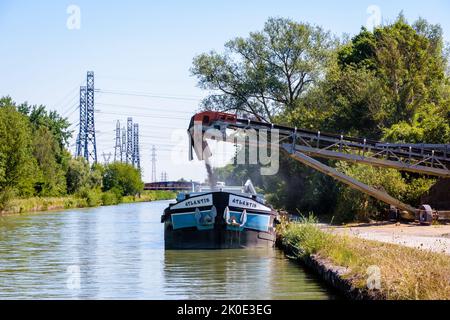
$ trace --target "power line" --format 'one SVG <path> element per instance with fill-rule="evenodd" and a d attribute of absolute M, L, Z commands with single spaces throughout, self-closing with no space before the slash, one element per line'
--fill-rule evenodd
<path fill-rule="evenodd" d="M 98 92 L 106 94 L 122 95 L 129 96 L 135 96 L 151 98 L 165 99 L 174 100 L 178 100 L 195 101 L 200 102 L 202 98 L 176 97 L 178 96 L 168 95 L 157 95 L 152 93 L 144 92 L 137 92 L 118 90 L 99 89 L 95 92 Z"/>
<path fill-rule="evenodd" d="M 77 110 L 78 112 L 79 106 L 79 104 L 77 103 L 73 106 L 76 107 L 72 110 L 71 110 L 70 114 L 66 115 L 67 116 L 62 116 L 63 118 L 67 118 L 67 119 L 71 117 L 69 116 L 72 116 Z"/>
<path fill-rule="evenodd" d="M 152 147 L 151 162 L 152 160 L 152 169 L 151 178 L 152 182 L 156 182 L 156 148 L 154 144 Z"/>
<path fill-rule="evenodd" d="M 149 124 L 144 127 L 146 129 L 155 129 L 159 128 L 164 129 L 180 129 L 180 126 L 175 126 L 161 125 L 153 124 Z M 97 119 L 96 122 L 99 123 L 106 123 L 110 124 L 112 122 L 108 120 Z M 142 125 L 141 128 L 142 130 Z M 184 129 L 186 128 L 181 128 Z"/>
<path fill-rule="evenodd" d="M 63 99 L 60 100 L 56 103 L 54 105 L 55 108 L 59 106 L 63 106 L 62 110 L 64 107 L 71 104 L 71 102 L 78 100 L 78 89 L 80 85 L 84 82 L 79 82 L 81 83 L 77 86 L 73 88 L 65 95 Z M 67 100 L 67 99 L 70 95 L 70 99 Z M 63 112 L 64 113 L 68 111 Z"/>
<path fill-rule="evenodd" d="M 186 117 L 179 117 L 167 116 L 151 115 L 137 114 L 133 114 L 134 117 L 144 117 L 162 119 L 171 119 L 186 120 Z M 112 115 L 118 116 L 116 115 L 123 116 L 129 115 L 129 113 L 123 113 L 111 112 L 107 112 L 99 110 L 97 110 L 96 113 Z"/>
<path fill-rule="evenodd" d="M 193 111 L 178 110 L 164 109 L 160 109 L 148 106 L 125 105 L 121 104 L 99 103 L 97 103 L 97 104 L 97 105 L 104 106 L 122 108 L 133 109 L 149 111 L 167 112 L 182 113 L 189 114 L 193 115 Z M 174 108 L 176 107 L 172 107 L 170 108 Z M 185 110 L 185 107 L 181 107 L 184 108 Z"/>

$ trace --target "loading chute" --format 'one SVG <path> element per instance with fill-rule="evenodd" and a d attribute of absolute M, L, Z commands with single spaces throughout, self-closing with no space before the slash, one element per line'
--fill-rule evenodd
<path fill-rule="evenodd" d="M 385 192 L 371 187 L 324 164 L 314 158 L 332 159 L 365 164 L 380 167 L 393 168 L 399 170 L 446 178 L 450 178 L 450 144 L 422 144 L 388 143 L 367 139 L 314 131 L 283 126 L 246 119 L 238 119 L 236 115 L 219 112 L 208 111 L 194 115 L 189 126 L 190 158 L 193 159 L 193 150 L 200 161 L 209 158 L 212 154 L 207 143 L 209 136 L 204 134 L 210 130 L 215 131 L 213 136 L 222 135 L 223 140 L 236 143 L 235 137 L 233 132 L 250 130 L 270 132 L 275 129 L 278 133 L 278 140 L 269 142 L 272 144 L 277 143 L 282 151 L 303 164 L 330 176 L 335 179 L 355 189 L 402 210 L 404 216 L 410 214 L 422 223 L 431 223 L 432 219 L 439 217 L 450 216 L 450 211 L 434 211 L 427 205 L 423 205 L 419 208 L 415 208 L 391 196 Z M 247 146 L 252 142 L 246 142 Z"/>

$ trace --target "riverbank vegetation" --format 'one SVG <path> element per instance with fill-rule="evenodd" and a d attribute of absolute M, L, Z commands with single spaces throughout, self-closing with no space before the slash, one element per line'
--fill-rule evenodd
<path fill-rule="evenodd" d="M 262 31 L 252 32 L 247 38 L 239 37 L 227 42 L 222 54 L 214 51 L 197 56 L 193 61 L 192 74 L 197 77 L 199 86 L 211 93 L 203 102 L 203 109 L 235 112 L 239 115 L 289 126 L 389 142 L 428 143 L 448 143 L 450 139 L 450 87 L 448 57 L 449 49 L 445 46 L 441 26 L 430 24 L 422 18 L 410 24 L 401 13 L 395 21 L 369 30 L 363 27 L 354 37 L 337 37 L 318 26 L 282 18 L 269 18 Z M 281 154 L 279 173 L 274 176 L 261 176 L 258 165 L 232 165 L 215 169 L 218 179 L 231 184 L 240 184 L 250 177 L 256 186 L 264 190 L 274 206 L 290 211 L 313 212 L 318 216 L 334 216 L 333 222 L 378 219 L 386 206 L 373 198 L 352 189 Z M 416 205 L 436 180 L 410 173 L 402 173 L 392 170 L 330 160 L 320 160 L 376 188 L 387 191 L 400 200 Z"/>
<path fill-rule="evenodd" d="M 117 204 L 122 202 L 145 201 L 174 198 L 174 194 L 170 192 L 143 192 L 144 183 L 141 178 L 141 172 L 131 165 L 122 163 L 114 163 L 103 165 L 96 163 L 91 165 L 83 158 L 76 158 L 71 155 L 66 148 L 68 140 L 72 133 L 69 129 L 70 125 L 67 120 L 54 111 L 48 112 L 44 106 L 31 106 L 26 103 L 17 104 L 8 97 L 2 97 L 0 101 L 0 213 L 19 213 L 23 212 Z"/>
<path fill-rule="evenodd" d="M 96 191 L 88 195 L 77 195 L 58 197 L 44 197 L 18 198 L 10 200 L 7 207 L 0 211 L 0 214 L 6 215 L 56 210 L 92 207 L 114 205 L 125 203 L 145 202 L 161 200 L 167 200 L 174 199 L 176 195 L 174 192 L 166 191 L 143 191 L 140 195 L 118 197 L 109 191 L 107 192 Z"/>
<path fill-rule="evenodd" d="M 391 244 L 332 234 L 320 230 L 315 224 L 316 220 L 310 218 L 298 223 L 290 223 L 280 228 L 280 236 L 282 244 L 286 247 L 294 248 L 295 258 L 313 257 L 317 259 L 321 259 L 334 266 L 346 268 L 346 272 L 341 276 L 351 282 L 354 287 L 363 290 L 367 290 L 368 278 L 375 276 L 367 271 L 375 266 L 380 272 L 379 289 L 371 292 L 372 296 L 392 300 L 420 299 L 429 300 L 450 299 L 450 257 L 443 254 Z"/>

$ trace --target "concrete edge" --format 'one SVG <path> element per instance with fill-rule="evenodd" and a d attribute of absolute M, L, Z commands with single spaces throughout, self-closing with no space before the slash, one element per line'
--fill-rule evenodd
<path fill-rule="evenodd" d="M 329 286 L 335 290 L 348 300 L 385 300 L 386 298 L 381 292 L 372 290 L 357 288 L 353 286 L 350 280 L 343 277 L 348 271 L 348 268 L 332 265 L 326 259 L 322 258 L 317 255 L 297 255 L 300 249 L 291 245 L 285 245 L 280 242 L 282 241 L 277 241 L 277 245 L 286 255 L 290 259 L 296 261 L 318 276 Z"/>

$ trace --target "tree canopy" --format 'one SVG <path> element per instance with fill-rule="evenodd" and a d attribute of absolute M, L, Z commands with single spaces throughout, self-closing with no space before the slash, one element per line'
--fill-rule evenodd
<path fill-rule="evenodd" d="M 135 195 L 143 190 L 144 185 L 141 179 L 141 175 L 139 170 L 128 164 L 115 162 L 106 166 L 103 178 L 103 188 L 105 191 L 112 190 L 119 190 L 122 196 Z"/>
<path fill-rule="evenodd" d="M 276 115 L 286 109 L 294 109 L 296 101 L 305 93 L 312 84 L 319 80 L 328 61 L 330 50 L 335 44 L 329 33 L 322 30 L 322 28 L 305 23 L 298 23 L 289 19 L 279 18 L 270 18 L 266 23 L 262 31 L 250 33 L 248 38 L 235 38 L 225 44 L 225 51 L 222 55 L 213 51 L 195 57 L 191 71 L 198 78 L 200 87 L 212 91 L 202 104 L 205 109 L 228 111 L 232 110 L 244 115 L 249 115 L 265 121 L 272 121 Z"/>

